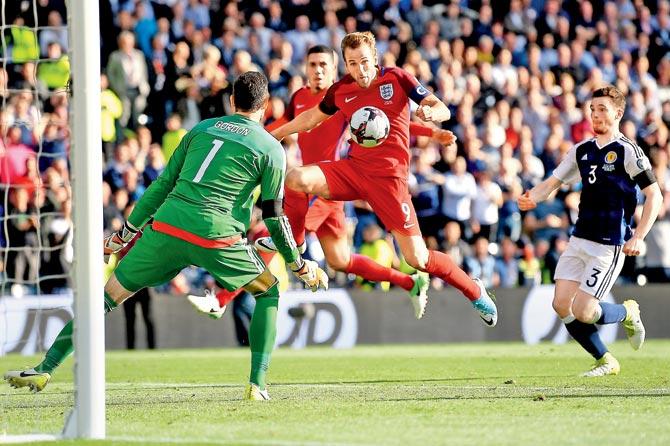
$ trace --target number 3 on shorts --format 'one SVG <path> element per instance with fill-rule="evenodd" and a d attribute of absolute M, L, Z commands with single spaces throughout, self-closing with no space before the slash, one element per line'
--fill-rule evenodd
<path fill-rule="evenodd" d="M 586 285 L 589 287 L 594 288 L 598 281 L 598 276 L 601 272 L 602 271 L 596 268 L 593 268 L 593 272 L 591 276 L 590 276 L 593 280 L 591 281 L 590 279 L 586 281 Z"/>

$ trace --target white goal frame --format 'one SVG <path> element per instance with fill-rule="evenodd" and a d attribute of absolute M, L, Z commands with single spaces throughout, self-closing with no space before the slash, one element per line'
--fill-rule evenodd
<path fill-rule="evenodd" d="M 68 418 L 63 433 L 66 438 L 105 439 L 105 347 L 102 244 L 103 224 L 101 201 L 102 195 L 102 171 L 100 83 L 100 19 L 98 2 L 89 0 L 71 0 L 67 3 L 69 38 L 71 53 L 72 103 L 70 121 L 72 130 L 71 161 L 72 173 L 74 245 L 73 276 L 74 306 L 74 341 L 75 351 L 74 378 L 75 392 L 74 407 Z"/>

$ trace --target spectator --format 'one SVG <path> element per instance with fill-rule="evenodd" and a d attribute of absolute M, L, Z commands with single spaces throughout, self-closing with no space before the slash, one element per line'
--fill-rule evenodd
<path fill-rule="evenodd" d="M 147 288 L 143 288 L 135 293 L 132 299 L 128 299 L 124 301 L 123 306 L 126 323 L 126 345 L 128 350 L 134 350 L 136 346 L 136 334 L 135 330 L 136 306 L 140 306 L 145 327 L 147 339 L 147 349 L 156 349 L 155 331 L 151 309 L 151 291 Z"/>
<path fill-rule="evenodd" d="M 568 218 L 565 207 L 565 204 L 554 195 L 554 196 L 543 202 L 534 209 L 526 214 L 524 221 L 524 229 L 536 239 L 540 239 L 549 240 L 553 237 L 566 232 L 568 225 Z"/>
<path fill-rule="evenodd" d="M 135 20 L 134 33 L 137 38 L 137 43 L 139 48 L 148 59 L 152 54 L 152 40 L 154 36 L 158 31 L 158 24 L 151 8 L 151 3 L 140 1 L 135 5 Z"/>
<path fill-rule="evenodd" d="M 474 178 L 470 173 L 466 172 L 466 160 L 462 157 L 458 157 L 454 162 L 450 173 L 446 175 L 445 181 L 443 187 L 444 191 L 443 212 L 447 220 L 457 222 L 460 226 L 462 237 L 467 240 L 472 236 L 470 225 L 472 200 L 477 197 L 477 187 Z"/>
<path fill-rule="evenodd" d="M 124 31 L 119 35 L 118 42 L 119 49 L 111 54 L 107 67 L 107 74 L 111 90 L 120 98 L 123 104 L 123 114 L 120 119 L 121 126 L 135 128 L 139 116 L 146 107 L 146 100 L 150 91 L 147 67 L 144 56 L 141 51 L 135 49 L 135 35 L 129 31 Z"/>
<path fill-rule="evenodd" d="M 487 239 L 480 237 L 475 240 L 474 244 L 473 255 L 465 258 L 464 265 L 464 269 L 472 278 L 477 277 L 481 279 L 485 287 L 497 287 L 500 282 L 500 278 L 495 269 L 496 260 L 489 252 L 489 243 Z"/>
<path fill-rule="evenodd" d="M 500 279 L 500 283 L 499 286 L 505 288 L 513 288 L 518 286 L 520 277 L 519 262 L 517 258 L 517 245 L 510 237 L 504 237 L 501 242 L 501 255 L 496 259 L 495 268 L 496 273 Z"/>
<path fill-rule="evenodd" d="M 522 250 L 523 254 L 519 262 L 520 280 L 520 286 L 530 286 L 539 284 L 541 281 L 541 265 L 540 261 L 536 256 L 534 247 L 531 242 L 526 242 L 523 246 Z"/>
<path fill-rule="evenodd" d="M 172 114 L 168 119 L 166 123 L 166 128 L 167 130 L 163 136 L 162 141 L 162 150 L 165 160 L 168 161 L 177 147 L 182 138 L 188 131 L 182 127 L 182 122 L 181 117 L 177 114 Z"/>
<path fill-rule="evenodd" d="M 68 34 L 67 27 L 63 23 L 61 14 L 55 10 L 51 10 L 48 14 L 47 24 L 49 28 L 40 29 L 39 38 L 40 52 L 42 56 L 48 56 L 48 45 L 53 42 L 59 43 L 62 52 L 67 53 L 68 51 Z"/>
<path fill-rule="evenodd" d="M 56 161 L 67 162 L 67 150 L 66 137 L 55 122 L 49 121 L 46 125 L 39 155 L 39 172 L 43 172 L 53 165 Z"/>
<path fill-rule="evenodd" d="M 8 281 L 13 284 L 29 286 L 37 284 L 40 253 L 38 241 L 38 230 L 39 224 L 36 208 L 30 204 L 29 192 L 24 188 L 14 188 L 9 191 L 9 207 L 7 211 L 6 230 L 8 237 L 7 248 L 23 248 L 21 249 L 10 249 L 6 255 L 7 261 L 6 265 Z M 12 290 L 17 289 L 12 286 Z"/>
<path fill-rule="evenodd" d="M 423 236 L 437 238 L 439 231 L 443 225 L 443 216 L 441 212 L 440 197 L 441 187 L 445 182 L 445 177 L 438 172 L 433 168 L 436 157 L 435 149 L 427 148 L 421 151 L 415 159 L 414 167 L 414 171 L 410 178 L 409 190 L 412 195 L 412 200 Z"/>
<path fill-rule="evenodd" d="M 496 242 L 498 221 L 499 217 L 498 210 L 503 204 L 502 190 L 496 183 L 492 181 L 492 175 L 490 171 L 486 170 L 479 173 L 477 177 L 477 188 L 476 195 L 472 202 L 473 235 L 477 238 L 484 238 L 492 242 Z"/>
<path fill-rule="evenodd" d="M 113 155 L 113 147 L 117 140 L 117 120 L 123 115 L 123 104 L 116 94 L 109 88 L 108 80 L 106 74 L 101 74 L 101 94 L 100 98 L 101 106 L 101 133 L 103 150 L 108 161 Z"/>
<path fill-rule="evenodd" d="M 293 49 L 292 64 L 300 64 L 304 59 L 308 48 L 318 43 L 318 37 L 314 32 L 310 30 L 310 19 L 305 15 L 301 15 L 295 18 L 295 29 L 287 32 L 286 35 L 286 39 L 291 45 Z"/>
<path fill-rule="evenodd" d="M 383 236 L 383 231 L 377 224 L 370 224 L 363 229 L 363 243 L 359 249 L 359 253 L 372 259 L 377 263 L 386 267 L 392 267 L 395 258 L 395 254 L 388 242 Z M 359 277 L 357 281 L 363 289 L 370 290 L 375 288 L 377 284 L 365 280 Z M 390 289 L 390 282 L 382 282 L 379 285 L 382 290 L 387 291 Z"/>
<path fill-rule="evenodd" d="M 4 149 L 4 156 L 0 151 L 0 158 L 3 158 L 1 164 L 3 168 L 0 172 L 0 179 L 2 183 L 12 184 L 18 181 L 22 177 L 26 176 L 27 172 L 26 162 L 31 158 L 35 158 L 35 152 L 21 141 L 21 129 L 16 126 L 9 128 Z"/>

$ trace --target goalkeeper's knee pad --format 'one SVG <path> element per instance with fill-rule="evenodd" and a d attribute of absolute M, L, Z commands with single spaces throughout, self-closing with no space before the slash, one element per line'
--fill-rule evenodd
<path fill-rule="evenodd" d="M 258 299 L 263 298 L 278 298 L 279 296 L 279 283 L 276 279 L 274 283 L 274 284 L 269 287 L 266 291 L 255 294 L 254 293 L 254 298 Z"/>

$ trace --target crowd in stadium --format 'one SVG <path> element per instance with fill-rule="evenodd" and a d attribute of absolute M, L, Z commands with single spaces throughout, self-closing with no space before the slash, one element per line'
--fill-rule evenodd
<path fill-rule="evenodd" d="M 443 127 L 457 134 L 457 143 L 444 147 L 420 137 L 412 139 L 413 160 L 410 182 L 414 205 L 429 248 L 443 250 L 488 287 L 510 287 L 549 283 L 578 211 L 579 186 L 566 189 L 528 213 L 520 213 L 516 201 L 519 195 L 549 175 L 573 144 L 591 136 L 588 101 L 592 89 L 611 82 L 625 93 L 628 103 L 621 130 L 648 154 L 665 199 L 659 218 L 647 239 L 646 255 L 628 258 L 620 281 L 670 281 L 670 8 L 669 0 L 647 1 L 512 0 L 508 2 L 403 0 L 241 0 L 101 0 L 102 128 L 104 225 L 107 233 L 118 230 L 135 202 L 161 172 L 183 135 L 202 119 L 229 114 L 232 81 L 241 73 L 255 69 L 267 74 L 271 97 L 266 124 L 281 117 L 291 94 L 304 84 L 304 56 L 311 45 L 324 44 L 337 49 L 346 32 L 370 30 L 376 35 L 380 66 L 401 66 L 434 92 L 451 108 L 452 118 Z M 65 273 L 71 260 L 71 199 L 67 158 L 71 125 L 68 115 L 69 58 L 64 0 L 41 0 L 6 4 L 6 20 L 14 25 L 5 30 L 4 63 L 0 69 L 0 120 L 1 246 L 9 248 L 0 259 L 9 282 L 35 284 L 39 273 L 43 293 L 66 287 Z M 382 228 L 365 203 L 348 204 L 353 249 L 402 268 L 402 261 L 393 256 Z M 201 288 L 206 279 L 198 270 L 187 270 L 172 283 L 174 292 Z M 295 137 L 285 141 L 290 166 L 301 162 Z M 313 258 L 322 258 L 313 240 L 309 252 Z"/>

